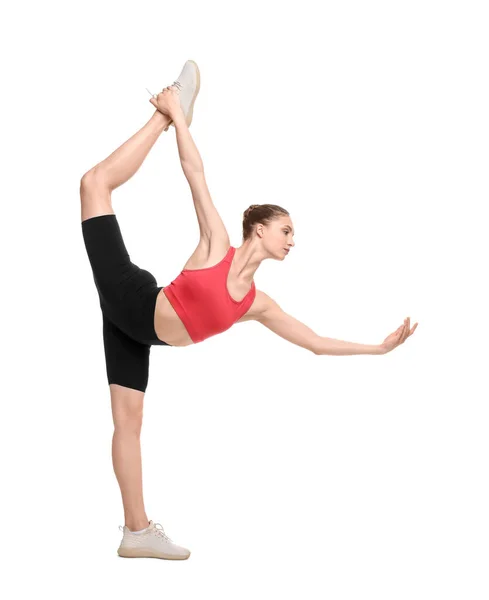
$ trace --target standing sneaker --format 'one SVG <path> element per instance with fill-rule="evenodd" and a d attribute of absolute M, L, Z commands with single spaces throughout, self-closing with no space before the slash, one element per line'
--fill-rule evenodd
<path fill-rule="evenodd" d="M 177 545 L 166 535 L 162 526 L 160 523 L 154 523 L 150 520 L 149 525 L 146 529 L 139 533 L 132 532 L 125 526 L 118 526 L 123 533 L 123 538 L 117 552 L 120 557 L 144 557 L 181 560 L 186 559 L 190 556 L 190 551 L 183 547 Z"/>

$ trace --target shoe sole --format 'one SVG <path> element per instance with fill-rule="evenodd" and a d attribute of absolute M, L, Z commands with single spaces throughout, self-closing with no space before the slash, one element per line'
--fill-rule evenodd
<path fill-rule="evenodd" d="M 119 549 L 117 554 L 121 557 L 134 558 L 156 558 L 174 560 L 183 560 L 187 559 L 191 555 L 183 556 L 167 555 L 163 553 L 159 553 L 151 550 L 145 550 L 125 548 L 126 549 Z"/>
<path fill-rule="evenodd" d="M 194 64 L 196 69 L 197 75 L 197 85 L 192 101 L 191 101 L 188 113 L 186 117 L 187 126 L 189 127 L 192 121 L 193 115 L 193 109 L 195 101 L 200 89 L 200 72 L 197 63 L 192 60 L 187 61 Z M 169 124 L 175 128 L 173 121 Z"/>

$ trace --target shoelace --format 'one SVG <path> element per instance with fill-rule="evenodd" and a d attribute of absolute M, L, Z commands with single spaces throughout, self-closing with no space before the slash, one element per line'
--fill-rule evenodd
<path fill-rule="evenodd" d="M 161 536 L 168 541 L 172 543 L 174 543 L 174 541 L 170 539 L 164 531 L 164 530 L 163 526 L 159 523 L 154 523 L 154 531 L 156 534 Z M 120 525 L 118 526 L 120 531 L 124 532 L 124 527 Z"/>
<path fill-rule="evenodd" d="M 177 88 L 177 92 L 180 93 L 180 92 L 183 87 L 181 83 L 177 80 L 176 79 L 172 85 L 176 87 Z M 145 88 L 148 92 L 153 98 L 156 98 L 157 94 L 153 94 L 148 88 Z M 170 85 L 169 87 L 171 87 Z"/>
<path fill-rule="evenodd" d="M 159 535 L 168 541 L 172 543 L 174 543 L 166 534 L 164 531 L 163 527 L 160 523 L 156 523 L 154 524 L 155 528 L 155 532 L 158 536 Z M 159 528 L 158 526 L 159 524 Z"/>

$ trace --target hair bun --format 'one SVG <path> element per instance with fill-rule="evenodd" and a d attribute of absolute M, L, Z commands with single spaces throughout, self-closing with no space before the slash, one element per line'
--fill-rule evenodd
<path fill-rule="evenodd" d="M 254 205 L 250 205 L 248 209 L 244 212 L 244 217 L 247 218 L 252 211 L 256 208 L 260 206 L 259 204 L 252 204 Z"/>

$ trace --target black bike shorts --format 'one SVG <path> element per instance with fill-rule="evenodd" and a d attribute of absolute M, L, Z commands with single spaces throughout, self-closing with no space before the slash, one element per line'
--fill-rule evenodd
<path fill-rule="evenodd" d="M 132 263 L 124 243 L 118 222 L 115 214 L 107 214 L 86 219 L 81 223 L 83 236 L 100 302 L 102 312 L 103 338 L 108 382 L 145 392 L 148 382 L 150 349 L 151 345 L 170 345 L 158 338 L 154 326 L 154 315 L 157 296 L 162 288 L 158 286 L 155 277 L 149 272 Z"/>

